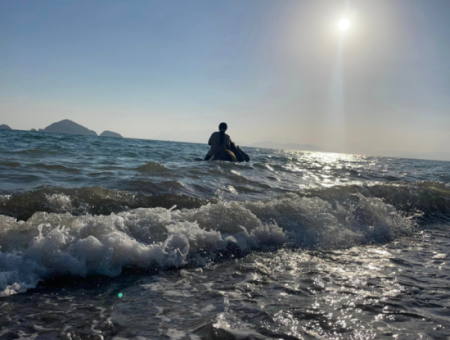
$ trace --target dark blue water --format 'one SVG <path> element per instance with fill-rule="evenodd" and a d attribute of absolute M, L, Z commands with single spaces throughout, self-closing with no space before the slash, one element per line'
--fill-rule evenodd
<path fill-rule="evenodd" d="M 450 250 L 450 162 L 264 149 L 244 148 L 251 158 L 250 163 L 198 162 L 208 151 L 207 145 L 156 141 L 63 135 L 0 130 L 0 328 L 0 338 L 123 339 L 342 339 L 405 338 L 444 339 L 450 337 L 450 283 L 448 259 Z"/>

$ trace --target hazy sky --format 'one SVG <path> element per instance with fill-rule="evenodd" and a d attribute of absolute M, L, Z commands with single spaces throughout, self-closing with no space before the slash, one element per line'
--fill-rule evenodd
<path fill-rule="evenodd" d="M 450 0 L 354 0 L 350 2 L 334 0 L 228 0 L 93 1 L 21 0 L 0 2 L 0 121 L 16 129 L 43 128 L 56 121 L 69 118 L 99 133 L 107 129 L 135 138 L 206 142 L 221 121 L 227 122 L 232 139 L 247 145 L 261 141 L 318 145 L 330 150 L 385 155 L 412 156 L 450 160 Z M 344 16 L 350 20 L 350 28 L 345 32 L 338 31 L 337 22 Z"/>

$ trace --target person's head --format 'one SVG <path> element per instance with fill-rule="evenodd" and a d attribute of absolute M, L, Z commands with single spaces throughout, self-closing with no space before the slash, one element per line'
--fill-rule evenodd
<path fill-rule="evenodd" d="M 219 127 L 219 131 L 224 131 L 224 133 L 227 129 L 227 124 L 223 122 L 221 123 L 220 123 Z"/>

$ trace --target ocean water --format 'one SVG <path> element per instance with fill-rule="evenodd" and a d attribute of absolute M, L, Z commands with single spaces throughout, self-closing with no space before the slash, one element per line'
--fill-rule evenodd
<path fill-rule="evenodd" d="M 12 131 L 0 131 L 0 339 L 269 339 L 450 339 L 450 162 L 250 148 L 244 148 L 251 158 L 250 163 L 198 162 L 208 151 L 207 145 L 146 140 L 122 139 Z"/>

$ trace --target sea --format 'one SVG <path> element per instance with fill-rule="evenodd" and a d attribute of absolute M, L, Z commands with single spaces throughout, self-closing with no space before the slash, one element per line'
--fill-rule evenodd
<path fill-rule="evenodd" d="M 0 339 L 168 339 L 172 340 L 229 339 L 251 340 L 268 339 L 450 339 L 450 162 L 412 159 L 243 147 L 252 159 L 247 163 L 209 162 L 199 161 L 208 151 L 208 145 L 152 140 L 126 139 L 19 131 L 0 131 Z"/>

